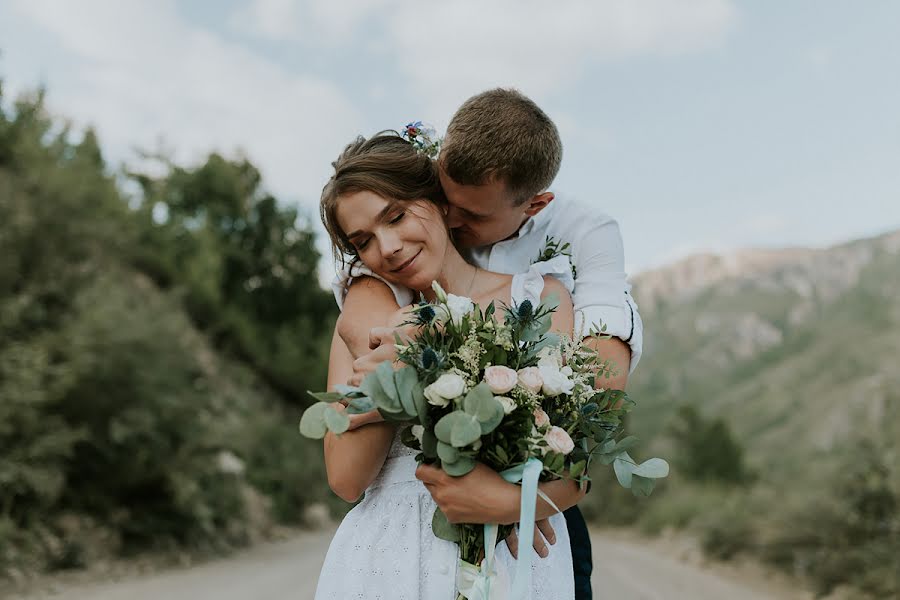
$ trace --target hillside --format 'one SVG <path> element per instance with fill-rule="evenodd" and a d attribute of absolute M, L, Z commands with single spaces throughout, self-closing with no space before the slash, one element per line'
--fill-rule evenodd
<path fill-rule="evenodd" d="M 649 500 L 638 502 L 617 490 L 609 473 L 598 467 L 592 471 L 599 484 L 584 505 L 587 515 L 601 522 L 632 524 L 652 533 L 670 527 L 687 528 L 702 539 L 706 551 L 721 559 L 748 552 L 795 575 L 806 575 L 818 593 L 826 594 L 845 584 L 880 599 L 900 592 L 900 401 L 900 231 L 818 250 L 746 251 L 729 256 L 696 256 L 637 277 L 633 288 L 645 323 L 645 355 L 628 388 L 637 405 L 629 421 L 631 431 L 647 442 L 638 454 L 659 454 L 672 460 L 673 472 Z"/>
<path fill-rule="evenodd" d="M 706 414 L 724 417 L 732 426 L 754 464 L 773 474 L 794 474 L 794 466 L 814 456 L 830 456 L 861 434 L 881 435 L 889 439 L 900 438 L 900 294 L 900 231 L 821 250 L 747 251 L 725 257 L 699 256 L 638 276 L 634 289 L 645 323 L 645 355 L 629 390 L 640 402 L 633 419 L 635 431 L 648 438 L 658 436 L 676 407 L 687 402 Z"/>

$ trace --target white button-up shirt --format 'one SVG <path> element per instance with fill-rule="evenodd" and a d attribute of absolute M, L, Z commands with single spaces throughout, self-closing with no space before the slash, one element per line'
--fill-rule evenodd
<path fill-rule="evenodd" d="M 576 274 L 574 290 L 572 294 L 577 323 L 585 326 L 576 330 L 585 332 L 592 325 L 606 325 L 605 333 L 622 340 L 631 347 L 630 371 L 634 370 L 642 354 L 643 328 L 637 305 L 630 294 L 631 286 L 625 277 L 623 244 L 618 224 L 611 217 L 571 200 L 554 200 L 543 211 L 526 221 L 514 237 L 492 245 L 470 250 L 467 254 L 469 261 L 488 271 L 510 274 L 524 273 L 545 249 L 548 236 L 561 245 L 567 243 Z M 349 273 L 340 270 L 333 286 L 339 306 L 342 302 Z M 401 306 L 411 302 L 413 296 L 410 291 L 387 282 Z M 354 269 L 353 275 L 371 274 L 367 269 Z"/>

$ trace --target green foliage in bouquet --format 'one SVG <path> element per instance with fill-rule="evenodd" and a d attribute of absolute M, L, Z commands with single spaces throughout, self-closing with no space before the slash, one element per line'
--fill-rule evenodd
<path fill-rule="evenodd" d="M 349 415 L 377 409 L 386 420 L 405 424 L 400 437 L 406 445 L 418 451 L 417 461 L 438 465 L 451 476 L 465 476 L 479 461 L 500 473 L 536 457 L 543 463 L 542 479 L 573 479 L 583 486 L 589 480 L 588 467 L 594 458 L 612 466 L 621 485 L 637 496 L 650 495 L 657 479 L 668 476 L 668 463 L 656 457 L 637 465 L 628 452 L 638 441 L 633 437 L 621 438 L 622 419 L 634 404 L 624 391 L 595 389 L 595 380 L 611 377 L 616 366 L 600 359 L 587 344 L 550 333 L 552 315 L 559 303 L 552 296 L 536 307 L 528 300 L 514 306 L 502 306 L 502 320 L 492 302 L 483 311 L 469 299 L 446 293 L 435 283 L 435 303 L 422 301 L 411 310 L 409 324 L 419 326 L 415 338 L 406 345 L 397 340 L 398 360 L 405 365 L 397 371 L 386 361 L 364 379 L 359 388 L 343 387 L 332 393 L 312 393 L 320 402 L 306 411 L 299 426 L 303 436 L 321 438 L 329 431 L 339 435 L 348 429 Z M 477 566 L 483 542 L 482 526 L 449 524 L 439 509 L 434 515 L 433 530 L 438 537 L 460 543 L 462 559 Z M 338 411 L 331 403 L 341 400 L 348 401 L 346 411 Z M 605 327 L 591 330 L 590 336 L 603 336 Z M 500 528 L 501 540 L 508 529 Z"/>

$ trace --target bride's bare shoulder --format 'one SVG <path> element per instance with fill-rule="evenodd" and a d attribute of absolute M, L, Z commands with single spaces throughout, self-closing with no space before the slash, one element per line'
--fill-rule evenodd
<path fill-rule="evenodd" d="M 544 285 L 541 295 L 542 300 L 554 294 L 558 297 L 561 309 L 567 306 L 572 307 L 572 302 L 571 295 L 563 283 L 562 283 L 555 277 L 551 275 L 543 275 Z"/>

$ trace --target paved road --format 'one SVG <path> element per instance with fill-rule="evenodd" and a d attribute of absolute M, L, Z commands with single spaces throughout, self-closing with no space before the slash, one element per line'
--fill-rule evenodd
<path fill-rule="evenodd" d="M 33 594 L 17 600 L 34 600 L 50 598 L 57 600 L 297 600 L 313 598 L 317 578 L 332 531 L 307 534 L 288 541 L 264 545 L 234 557 L 182 570 L 170 571 L 117 582 L 68 585 L 55 594 Z M 736 577 L 681 561 L 675 552 L 656 544 L 595 532 L 593 538 L 595 561 L 595 597 L 623 600 L 800 600 L 809 596 L 778 587 L 764 577 Z"/>

